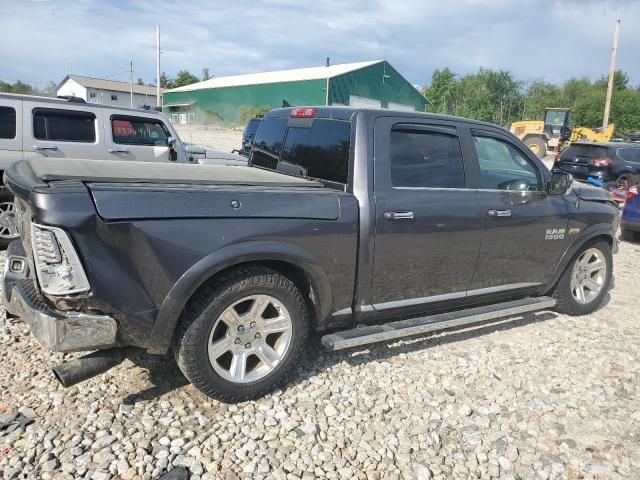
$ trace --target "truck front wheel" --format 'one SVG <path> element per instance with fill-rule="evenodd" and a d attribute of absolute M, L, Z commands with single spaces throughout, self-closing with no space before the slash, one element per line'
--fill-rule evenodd
<path fill-rule="evenodd" d="M 607 242 L 600 240 L 586 245 L 577 253 L 560 278 L 554 292 L 554 297 L 557 301 L 555 310 L 570 315 L 586 315 L 597 309 L 608 290 L 612 276 L 612 257 L 611 248 Z"/>
<path fill-rule="evenodd" d="M 310 321 L 307 303 L 301 293 L 289 279 L 275 271 L 265 268 L 249 268 L 235 271 L 225 276 L 223 280 L 206 285 L 197 292 L 184 312 L 177 330 L 174 345 L 174 354 L 179 367 L 189 381 L 208 396 L 229 402 L 243 401 L 260 396 L 284 383 L 297 364 L 307 339 Z"/>

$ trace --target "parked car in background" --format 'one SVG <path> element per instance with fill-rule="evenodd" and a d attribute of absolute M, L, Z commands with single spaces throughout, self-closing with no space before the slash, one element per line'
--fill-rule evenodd
<path fill-rule="evenodd" d="M 0 93 L 0 175 L 14 163 L 28 157 L 69 158 L 80 158 L 98 160 L 193 163 L 243 163 L 242 157 L 194 145 L 184 144 L 164 113 L 153 110 L 135 109 L 88 103 L 76 97 L 54 98 Z M 0 192 L 0 247 L 6 247 L 10 240 L 18 235 L 14 217 L 12 195 L 2 186 Z"/>
<path fill-rule="evenodd" d="M 576 182 L 564 172 L 552 173 L 517 137 L 492 124 L 422 113 L 333 107 L 279 108 L 266 114 L 257 133 L 248 166 L 200 166 L 111 162 L 28 160 L 14 165 L 5 175 L 5 182 L 19 199 L 21 238 L 8 246 L 3 292 L 6 311 L 29 322 L 33 334 L 48 348 L 60 351 L 99 350 L 53 370 L 65 386 L 105 371 L 122 360 L 121 346 L 141 347 L 155 354 L 172 350 L 185 377 L 206 394 L 228 401 L 250 399 L 282 384 L 299 363 L 312 331 L 323 332 L 322 344 L 331 351 L 551 308 L 570 315 L 584 315 L 598 308 L 610 285 L 620 212 L 605 190 Z"/>
<path fill-rule="evenodd" d="M 248 157 L 250 153 L 252 144 L 256 133 L 259 127 L 262 122 L 262 118 L 257 117 L 249 120 L 243 131 L 242 137 L 242 141 L 241 150 L 238 152 L 242 155 Z"/>
<path fill-rule="evenodd" d="M 575 142 L 556 156 L 552 171 L 560 171 L 572 174 L 576 179 L 585 180 L 591 177 L 606 183 L 619 185 L 625 188 L 636 183 L 640 175 L 640 144 L 629 142 L 588 142 Z"/>
<path fill-rule="evenodd" d="M 639 189 L 638 185 L 633 185 L 628 190 L 620 224 L 621 230 L 621 237 L 626 240 L 640 240 L 640 202 Z"/>

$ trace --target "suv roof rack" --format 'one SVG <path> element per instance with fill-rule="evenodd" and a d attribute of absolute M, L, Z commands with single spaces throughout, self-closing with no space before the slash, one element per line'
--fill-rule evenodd
<path fill-rule="evenodd" d="M 56 98 L 63 99 L 64 99 L 70 102 L 77 103 L 87 103 L 84 99 L 79 97 L 67 95 L 60 95 Z"/>

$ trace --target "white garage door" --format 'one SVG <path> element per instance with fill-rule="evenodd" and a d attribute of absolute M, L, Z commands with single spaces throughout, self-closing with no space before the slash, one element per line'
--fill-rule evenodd
<path fill-rule="evenodd" d="M 415 107 L 411 105 L 408 105 L 399 103 L 389 102 L 388 107 L 388 109 L 392 110 L 405 111 L 415 111 Z"/>
<path fill-rule="evenodd" d="M 361 108 L 374 108 L 378 109 L 381 108 L 381 103 L 379 100 L 351 95 L 349 99 L 349 106 Z"/>

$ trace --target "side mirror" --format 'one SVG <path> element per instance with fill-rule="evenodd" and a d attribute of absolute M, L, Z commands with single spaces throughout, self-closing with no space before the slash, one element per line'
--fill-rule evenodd
<path fill-rule="evenodd" d="M 176 145 L 176 141 L 177 141 L 175 137 L 169 136 L 167 139 L 167 144 L 169 148 L 174 149 Z"/>
<path fill-rule="evenodd" d="M 553 172 L 551 178 L 548 184 L 547 190 L 550 195 L 564 195 L 570 192 L 572 188 L 573 180 L 573 176 L 570 174 L 562 172 Z"/>

